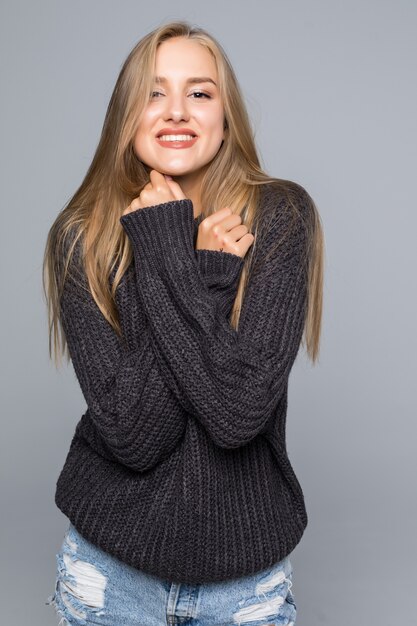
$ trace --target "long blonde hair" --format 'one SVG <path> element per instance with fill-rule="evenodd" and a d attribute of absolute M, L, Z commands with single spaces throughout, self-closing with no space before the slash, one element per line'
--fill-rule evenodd
<path fill-rule="evenodd" d="M 176 21 L 158 27 L 140 40 L 131 51 L 123 64 L 108 106 L 99 143 L 90 166 L 81 185 L 58 215 L 48 233 L 44 255 L 42 281 L 48 309 L 49 335 L 49 355 L 54 354 L 56 364 L 64 352 L 69 356 L 60 317 L 60 299 L 65 278 L 76 243 L 82 236 L 83 246 L 83 265 L 91 294 L 100 310 L 119 336 L 121 331 L 115 300 L 116 289 L 133 258 L 130 242 L 119 221 L 123 211 L 148 183 L 150 168 L 139 160 L 133 151 L 133 142 L 141 115 L 147 106 L 152 87 L 157 48 L 164 41 L 172 37 L 184 37 L 200 43 L 213 55 L 217 67 L 220 93 L 224 106 L 226 134 L 224 142 L 205 172 L 200 191 L 202 207 L 210 207 L 205 216 L 227 205 L 242 217 L 242 221 L 255 236 L 255 240 L 247 254 L 252 258 L 256 244 L 256 230 L 252 231 L 258 212 L 260 185 L 274 183 L 288 198 L 295 212 L 298 206 L 290 200 L 297 185 L 289 181 L 268 176 L 261 168 L 255 146 L 254 135 L 235 74 L 225 52 L 215 38 L 201 28 L 192 26 L 184 21 Z M 324 243 L 320 217 L 312 198 L 308 196 L 314 218 L 309 224 L 308 275 L 308 299 L 306 319 L 302 341 L 312 362 L 318 358 L 321 327 L 323 291 L 323 263 Z M 231 326 L 236 330 L 251 265 L 245 261 L 230 320 Z M 117 263 L 117 270 L 111 286 L 108 279 Z"/>

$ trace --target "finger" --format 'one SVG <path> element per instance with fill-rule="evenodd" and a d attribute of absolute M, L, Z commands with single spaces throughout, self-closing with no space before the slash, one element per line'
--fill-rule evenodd
<path fill-rule="evenodd" d="M 255 236 L 251 233 L 246 233 L 237 241 L 231 244 L 228 244 L 228 250 L 226 250 L 238 255 L 244 257 L 253 243 Z"/>
<path fill-rule="evenodd" d="M 242 237 L 239 241 L 239 245 L 240 244 L 244 246 L 244 254 L 246 254 L 249 249 L 253 244 L 255 237 L 252 233 L 248 233 Z"/>
<path fill-rule="evenodd" d="M 247 234 L 248 234 L 248 229 L 246 225 L 242 224 L 232 228 L 232 229 L 227 232 L 227 237 L 234 241 L 238 241 Z"/>
<path fill-rule="evenodd" d="M 232 212 L 230 208 L 229 207 L 225 207 L 223 208 L 218 210 L 206 218 L 207 222 L 211 225 L 217 224 L 218 223 L 222 221 L 227 217 L 231 216 Z"/>
<path fill-rule="evenodd" d="M 242 223 L 242 219 L 240 215 L 233 212 L 227 207 L 218 211 L 208 217 L 207 220 L 209 220 L 209 227 L 215 230 L 222 229 L 229 232 L 234 228 L 238 226 Z"/>
<path fill-rule="evenodd" d="M 154 169 L 150 171 L 150 181 L 153 187 L 157 189 L 159 188 L 163 189 L 167 187 L 167 184 L 165 178 L 163 174 L 157 170 Z"/>
<path fill-rule="evenodd" d="M 171 179 L 166 179 L 166 182 L 171 191 L 174 196 L 175 200 L 187 199 L 179 184 L 175 181 Z"/>
<path fill-rule="evenodd" d="M 129 213 L 139 209 L 142 208 L 142 203 L 141 203 L 139 198 L 135 198 L 131 203 L 129 206 L 124 209 L 122 214 L 125 215 Z"/>
<path fill-rule="evenodd" d="M 136 198 L 134 198 L 128 208 L 128 209 L 132 211 L 142 208 L 142 204 L 140 198 L 138 197 Z"/>

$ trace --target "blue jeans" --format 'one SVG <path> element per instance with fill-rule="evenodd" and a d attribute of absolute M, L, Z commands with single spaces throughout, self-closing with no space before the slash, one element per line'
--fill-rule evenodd
<path fill-rule="evenodd" d="M 57 558 L 57 576 L 54 594 L 47 598 L 46 604 L 54 607 L 60 619 L 59 626 L 95 624 L 106 626 L 163 626 L 188 622 L 190 626 L 249 625 L 279 625 L 294 626 L 296 618 L 296 607 L 291 589 L 292 583 L 292 564 L 288 556 L 266 569 L 245 577 L 220 582 L 196 584 L 174 583 L 143 572 L 128 565 L 89 542 L 70 523 Z"/>

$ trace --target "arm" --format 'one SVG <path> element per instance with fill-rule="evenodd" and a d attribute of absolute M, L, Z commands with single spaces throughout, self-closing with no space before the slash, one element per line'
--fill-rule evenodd
<path fill-rule="evenodd" d="M 69 276 L 66 280 L 61 302 L 62 323 L 74 369 L 88 407 L 88 415 L 84 415 L 79 424 L 79 430 L 97 450 L 107 455 L 135 471 L 145 471 L 152 467 L 169 454 L 182 439 L 188 415 L 159 374 L 159 366 L 150 344 L 151 336 L 138 301 L 137 286 L 129 269 L 123 278 L 116 293 L 116 300 L 125 341 L 121 340 L 101 313 L 88 288 L 88 283 L 80 262 L 80 243 L 77 242 L 72 272 L 82 287 Z M 226 276 L 235 280 L 240 266 L 235 260 L 228 258 L 223 263 Z M 203 271 L 207 281 L 214 280 L 217 264 L 206 263 Z"/>
<path fill-rule="evenodd" d="M 269 255 L 248 284 L 238 330 L 232 329 L 214 301 L 197 267 L 190 232 L 193 216 L 192 200 L 177 200 L 135 210 L 121 217 L 120 221 L 133 245 L 139 294 L 152 331 L 151 344 L 159 362 L 161 373 L 184 408 L 201 422 L 218 446 L 232 448 L 244 445 L 263 430 L 277 405 L 283 392 L 300 344 L 304 325 L 307 293 L 306 266 L 303 259 L 308 244 L 304 221 L 310 208 L 307 193 L 300 186 L 299 207 L 302 216 L 292 223 L 284 201 L 274 208 L 275 214 L 270 230 L 258 246 L 260 258 Z M 275 245 L 289 227 L 291 232 L 275 250 Z"/>
<path fill-rule="evenodd" d="M 244 258 L 237 255 L 216 250 L 200 249 L 196 249 L 195 253 L 197 264 L 211 295 L 219 304 L 220 310 L 227 319 L 230 315 L 236 294 L 240 276 L 244 263 Z"/>

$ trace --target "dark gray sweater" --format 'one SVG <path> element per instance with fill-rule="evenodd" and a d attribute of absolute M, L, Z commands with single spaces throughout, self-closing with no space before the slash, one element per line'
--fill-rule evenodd
<path fill-rule="evenodd" d="M 304 255 L 308 239 L 304 222 L 312 217 L 309 194 L 299 184 L 291 183 L 301 217 L 293 221 L 289 235 L 276 247 L 291 221 L 286 199 L 271 184 L 262 187 L 260 218 L 262 228 L 255 242 L 254 262 L 237 331 L 230 326 L 229 318 L 245 259 L 231 253 L 194 248 L 201 216 L 194 218 L 192 200 L 174 201 L 137 210 L 119 218 L 133 246 L 134 259 L 116 291 L 116 301 L 124 338 L 120 339 L 103 316 L 89 292 L 83 270 L 75 254 L 73 267 L 85 288 L 68 278 L 61 301 L 62 321 L 74 369 L 88 407 L 77 425 L 63 469 L 57 479 L 55 503 L 85 538 L 127 564 L 173 582 L 195 583 L 227 580 L 256 572 L 286 557 L 298 543 L 308 522 L 302 490 L 287 455 L 285 436 L 288 380 L 301 340 L 306 311 L 307 277 Z"/>

